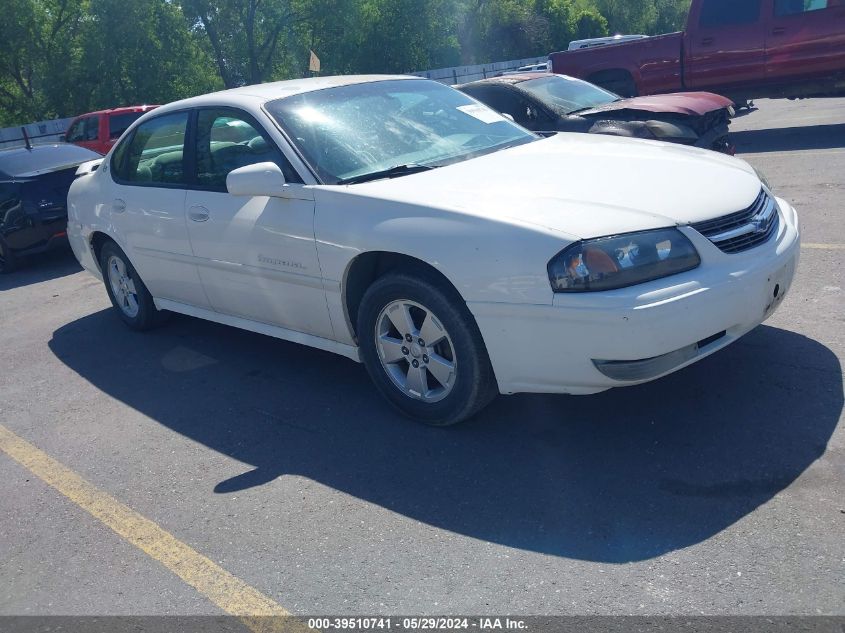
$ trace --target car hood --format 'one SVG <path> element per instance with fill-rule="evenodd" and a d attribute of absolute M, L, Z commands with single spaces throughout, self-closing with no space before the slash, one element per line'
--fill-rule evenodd
<path fill-rule="evenodd" d="M 347 193 L 391 201 L 397 204 L 440 209 L 506 222 L 534 225 L 575 238 L 587 238 L 697 222 L 739 211 L 750 206 L 759 194 L 762 185 L 754 170 L 743 161 L 710 151 L 655 141 L 634 140 L 610 136 L 561 133 L 552 137 L 423 173 L 344 187 Z"/>
<path fill-rule="evenodd" d="M 624 99 L 595 108 L 579 112 L 580 116 L 586 116 L 623 110 L 646 111 L 644 112 L 677 114 L 691 116 L 702 116 L 710 112 L 726 108 L 734 105 L 732 101 L 717 94 L 705 92 L 686 92 Z"/>

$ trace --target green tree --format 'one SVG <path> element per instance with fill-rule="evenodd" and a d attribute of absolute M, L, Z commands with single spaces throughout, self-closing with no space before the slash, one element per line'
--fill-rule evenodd
<path fill-rule="evenodd" d="M 686 20 L 691 4 L 691 0 L 656 0 L 655 4 L 656 10 L 656 16 L 653 24 L 647 33 L 652 34 L 656 34 L 672 32 L 684 29 L 686 24 Z"/>
<path fill-rule="evenodd" d="M 79 33 L 87 7 L 85 0 L 4 0 L 4 7 L 0 14 L 0 73 L 0 122 L 10 124 L 66 115 L 71 111 L 67 98 L 74 92 L 74 71 L 80 56 Z"/>
<path fill-rule="evenodd" d="M 294 3 L 283 0 L 183 0 L 182 8 L 191 28 L 205 36 L 219 74 L 225 86 L 229 89 L 240 85 L 260 83 L 276 76 L 286 57 L 296 46 L 297 27 L 308 20 L 309 14 L 302 12 L 310 9 L 309 3 Z"/>
<path fill-rule="evenodd" d="M 213 90 L 223 85 L 215 77 L 213 64 L 198 42 L 194 34 L 185 27 L 184 18 L 179 8 L 172 3 L 155 0 L 91 0 L 83 36 L 83 52 L 78 83 L 77 108 L 154 103 L 162 103 Z"/>
<path fill-rule="evenodd" d="M 457 27 L 454 0 L 348 0 L 337 3 L 312 0 L 307 35 L 301 42 L 303 59 L 310 47 L 320 56 L 324 73 L 339 72 L 378 73 L 400 73 L 460 63 L 460 47 L 456 33 Z"/>
<path fill-rule="evenodd" d="M 646 33 L 650 32 L 657 16 L 654 0 L 594 0 L 595 6 L 606 19 L 611 33 L 633 34 Z"/>

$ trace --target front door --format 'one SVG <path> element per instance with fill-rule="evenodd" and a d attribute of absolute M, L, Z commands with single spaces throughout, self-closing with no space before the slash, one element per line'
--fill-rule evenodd
<path fill-rule="evenodd" d="M 841 0 L 774 0 L 774 9 L 772 13 L 770 27 L 767 31 L 767 74 L 770 81 L 827 79 L 832 80 L 835 74 L 845 75 L 845 3 Z"/>
<path fill-rule="evenodd" d="M 227 108 L 201 109 L 197 116 L 196 147 L 196 184 L 187 194 L 185 209 L 192 250 L 209 300 L 215 311 L 326 338 L 333 338 L 314 238 L 314 198 L 271 139 L 250 114 Z M 285 198 L 233 196 L 226 191 L 226 175 L 235 169 L 260 162 L 274 162 L 282 168 L 288 182 L 289 192 Z"/>
<path fill-rule="evenodd" d="M 74 122 L 65 135 L 66 142 L 78 145 L 102 154 L 100 139 L 100 129 L 102 118 L 100 115 L 93 115 L 81 118 Z"/>
<path fill-rule="evenodd" d="M 766 73 L 765 38 L 766 21 L 763 15 L 763 0 L 704 0 L 699 5 L 698 13 L 691 13 L 687 37 L 687 60 L 685 68 L 685 85 L 690 88 L 732 93 L 752 85 L 764 82 Z"/>

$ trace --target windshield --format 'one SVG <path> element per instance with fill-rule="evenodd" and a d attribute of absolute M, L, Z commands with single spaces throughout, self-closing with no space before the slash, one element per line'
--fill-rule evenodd
<path fill-rule="evenodd" d="M 417 170 L 393 170 L 398 167 L 413 166 L 435 167 L 464 160 L 519 144 L 530 142 L 539 138 L 465 95 L 440 83 L 426 80 L 402 79 L 358 84 L 310 92 L 266 103 L 266 109 L 285 130 L 324 183 L 333 184 L 387 171 L 384 177 L 400 176 Z"/>
<path fill-rule="evenodd" d="M 524 81 L 518 84 L 519 88 L 533 95 L 546 104 L 563 114 L 567 114 L 604 105 L 620 100 L 619 96 L 592 84 L 573 78 L 557 75 Z"/>

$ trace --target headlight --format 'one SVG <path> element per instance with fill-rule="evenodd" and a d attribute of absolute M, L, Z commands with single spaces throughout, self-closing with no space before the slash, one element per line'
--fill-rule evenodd
<path fill-rule="evenodd" d="M 575 243 L 564 250 L 548 263 L 548 272 L 553 291 L 557 293 L 606 291 L 639 284 L 691 270 L 700 265 L 700 258 L 694 246 L 686 236 L 675 228 L 669 228 L 594 239 Z"/>
<path fill-rule="evenodd" d="M 756 174 L 760 180 L 763 185 L 767 188 L 769 192 L 774 191 L 767 177 L 764 172 L 760 169 L 756 167 L 752 166 Z"/>
<path fill-rule="evenodd" d="M 645 124 L 655 138 L 662 139 L 667 138 L 682 140 L 694 141 L 698 140 L 699 136 L 693 129 L 688 126 L 680 124 L 676 124 L 662 121 L 649 121 Z"/>

